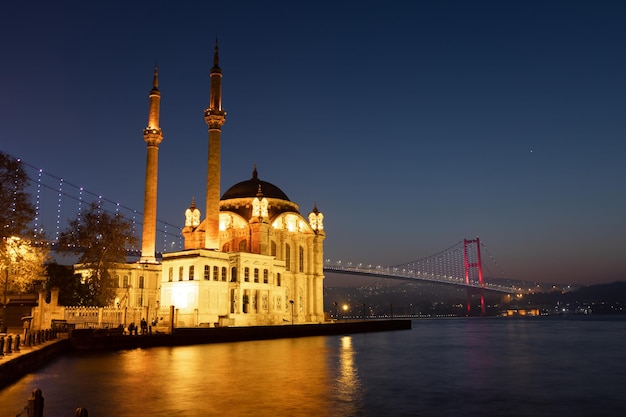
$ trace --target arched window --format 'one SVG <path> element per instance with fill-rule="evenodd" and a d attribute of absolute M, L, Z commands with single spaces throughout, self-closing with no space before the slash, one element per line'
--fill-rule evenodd
<path fill-rule="evenodd" d="M 171 282 L 173 281 L 173 267 L 169 267 L 168 274 L 168 281 Z"/>
<path fill-rule="evenodd" d="M 236 267 L 232 267 L 231 270 L 231 277 L 230 282 L 236 282 L 237 280 L 237 271 Z"/>
<path fill-rule="evenodd" d="M 221 281 L 226 281 L 227 279 L 227 269 L 226 267 L 222 267 L 221 271 L 222 273 L 221 277 Z"/>
<path fill-rule="evenodd" d="M 249 267 L 245 267 L 244 270 L 244 280 L 245 282 L 249 282 Z"/>
<path fill-rule="evenodd" d="M 204 265 L 204 280 L 210 280 L 210 269 L 208 265 Z"/>
<path fill-rule="evenodd" d="M 195 269 L 193 265 L 191 266 L 189 266 L 189 280 L 194 280 L 194 275 Z"/>
<path fill-rule="evenodd" d="M 129 277 L 126 275 L 124 275 L 123 280 L 123 288 L 128 288 L 129 286 Z"/>
<path fill-rule="evenodd" d="M 120 281 L 120 277 L 117 273 L 115 276 L 116 285 L 119 287 L 123 287 L 123 282 Z"/>
<path fill-rule="evenodd" d="M 268 283 L 269 271 L 266 269 L 264 269 L 263 272 L 263 281 L 266 285 Z"/>
<path fill-rule="evenodd" d="M 179 275 L 178 280 L 181 281 L 183 280 L 183 276 L 184 270 L 183 266 L 180 266 L 179 269 Z"/>
<path fill-rule="evenodd" d="M 277 247 L 275 241 L 271 241 L 271 256 L 276 256 L 277 252 Z"/>
<path fill-rule="evenodd" d="M 254 282 L 257 283 L 259 282 L 259 270 L 260 269 L 256 268 L 254 270 Z"/>
<path fill-rule="evenodd" d="M 230 247 L 229 243 L 225 243 L 222 248 L 222 252 L 229 252 Z"/>
<path fill-rule="evenodd" d="M 213 280 L 216 281 L 218 280 L 219 270 L 220 269 L 216 266 L 214 266 L 213 269 Z"/>
<path fill-rule="evenodd" d="M 138 287 L 141 289 L 145 288 L 144 287 L 144 276 L 140 276 L 139 278 L 139 282 Z"/>
<path fill-rule="evenodd" d="M 304 248 L 301 246 L 299 246 L 299 260 L 298 258 L 299 266 L 299 272 L 304 272 Z"/>
<path fill-rule="evenodd" d="M 247 245 L 247 241 L 245 239 L 239 242 L 239 252 L 245 252 L 246 250 Z"/>
<path fill-rule="evenodd" d="M 289 271 L 292 269 L 290 267 L 291 259 L 290 247 L 287 243 L 285 246 L 285 258 L 286 270 Z"/>

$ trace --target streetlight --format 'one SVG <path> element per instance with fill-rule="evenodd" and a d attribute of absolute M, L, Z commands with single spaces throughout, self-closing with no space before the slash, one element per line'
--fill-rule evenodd
<path fill-rule="evenodd" d="M 347 304 L 343 304 L 342 308 L 343 310 L 344 319 L 347 323 L 347 318 L 346 314 L 348 310 L 348 306 Z"/>
<path fill-rule="evenodd" d="M 291 323 L 293 326 L 294 322 L 294 301 L 292 300 L 290 300 L 291 308 Z"/>

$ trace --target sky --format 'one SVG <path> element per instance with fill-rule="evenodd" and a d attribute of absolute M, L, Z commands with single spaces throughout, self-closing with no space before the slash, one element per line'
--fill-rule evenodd
<path fill-rule="evenodd" d="M 217 36 L 223 77 L 223 105 L 228 117 L 222 131 L 222 191 L 250 177 L 255 163 L 261 179 L 279 186 L 306 216 L 315 205 L 325 214 L 325 259 L 392 266 L 428 257 L 464 239 L 480 238 L 507 278 L 543 282 L 587 284 L 626 280 L 626 253 L 623 242 L 626 231 L 626 53 L 626 3 L 619 1 L 377 1 L 343 2 L 246 1 L 218 2 L 167 1 L 45 2 L 4 1 L 0 9 L 0 150 L 75 184 L 142 212 L 146 149 L 142 131 L 146 124 L 154 64 L 158 64 L 163 140 L 159 152 L 158 219 L 181 227 L 192 197 L 203 208 L 208 138 L 203 112 L 209 101 L 209 75 Z"/>

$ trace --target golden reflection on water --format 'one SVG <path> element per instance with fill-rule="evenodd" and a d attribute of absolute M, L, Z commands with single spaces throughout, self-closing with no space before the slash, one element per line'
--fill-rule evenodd
<path fill-rule="evenodd" d="M 343 336 L 341 339 L 341 348 L 339 354 L 339 369 L 337 383 L 337 391 L 339 394 L 338 399 L 342 404 L 355 405 L 360 398 L 360 383 L 358 373 L 354 361 L 355 352 L 353 348 L 351 336 Z M 342 410 L 349 415 L 351 410 Z"/>
<path fill-rule="evenodd" d="M 90 415 L 193 417 L 221 415 L 232 416 L 357 416 L 363 414 L 362 384 L 356 364 L 357 351 L 350 336 L 338 337 L 315 337 L 132 350 L 75 357 L 64 357 L 33 378 L 28 377 L 9 389 L 0 392 L 0 401 L 10 399 L 10 404 L 0 404 L 0 411 L 5 407 L 12 415 L 22 409 L 33 387 L 41 388 L 46 399 L 46 415 L 65 415 L 78 406 L 86 408 Z"/>
<path fill-rule="evenodd" d="M 360 385 L 354 358 L 355 353 L 351 337 L 347 336 L 340 339 L 320 337 L 263 341 L 130 351 L 120 361 L 122 374 L 128 376 L 131 383 L 143 388 L 133 395 L 133 403 L 147 404 L 159 402 L 156 412 L 174 415 L 184 410 L 190 415 L 269 416 L 303 416 L 354 415 L 360 393 Z"/>

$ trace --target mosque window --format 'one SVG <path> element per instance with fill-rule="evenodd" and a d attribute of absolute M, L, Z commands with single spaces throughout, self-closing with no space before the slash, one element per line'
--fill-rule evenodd
<path fill-rule="evenodd" d="M 281 286 L 281 274 L 279 273 L 277 273 L 276 278 L 276 284 L 277 286 Z"/>
<path fill-rule="evenodd" d="M 181 281 L 183 280 L 183 276 L 184 270 L 183 266 L 180 266 L 179 269 L 179 273 L 178 280 Z"/>
<path fill-rule="evenodd" d="M 193 265 L 191 266 L 189 266 L 189 280 L 194 280 L 194 275 L 195 269 Z"/>
<path fill-rule="evenodd" d="M 242 312 L 244 313 L 248 313 L 249 296 L 247 290 L 245 290 L 245 291 L 242 298 Z"/>
<path fill-rule="evenodd" d="M 221 281 L 226 281 L 227 269 L 226 267 L 222 267 L 221 272 Z"/>
<path fill-rule="evenodd" d="M 256 268 L 254 270 L 254 282 L 257 283 L 259 282 L 259 270 L 260 269 Z"/>
<path fill-rule="evenodd" d="M 123 288 L 128 288 L 129 286 L 129 278 L 126 274 L 123 278 Z"/>
<path fill-rule="evenodd" d="M 218 280 L 219 268 L 216 266 L 214 266 L 213 269 L 213 280 L 216 281 Z"/>
<path fill-rule="evenodd" d="M 245 282 L 249 282 L 249 267 L 245 267 L 244 270 L 244 280 Z"/>
<path fill-rule="evenodd" d="M 264 269 L 263 272 L 263 283 L 267 284 L 268 283 L 269 271 L 266 269 Z"/>
<path fill-rule="evenodd" d="M 169 267 L 168 274 L 168 281 L 171 282 L 173 281 L 173 267 Z"/>
<path fill-rule="evenodd" d="M 277 247 L 275 242 L 273 241 L 271 241 L 271 256 L 276 256 L 277 252 Z"/>
<path fill-rule="evenodd" d="M 138 287 L 141 289 L 145 288 L 144 287 L 144 276 L 140 276 L 139 278 L 139 282 Z"/>
<path fill-rule="evenodd" d="M 237 280 L 237 271 L 236 267 L 232 267 L 231 270 L 231 277 L 230 281 L 232 282 L 236 282 Z"/>
<path fill-rule="evenodd" d="M 210 269 L 208 265 L 204 265 L 204 280 L 210 280 Z"/>
<path fill-rule="evenodd" d="M 298 258 L 299 266 L 299 272 L 304 272 L 304 249 L 301 245 L 299 248 L 299 260 Z"/>
<path fill-rule="evenodd" d="M 291 270 L 290 266 L 291 260 L 290 246 L 288 244 L 286 245 L 285 246 L 285 258 L 286 270 L 289 271 Z"/>
<path fill-rule="evenodd" d="M 239 246 L 239 252 L 245 252 L 246 250 L 247 242 L 244 238 L 244 240 L 240 241 Z"/>

